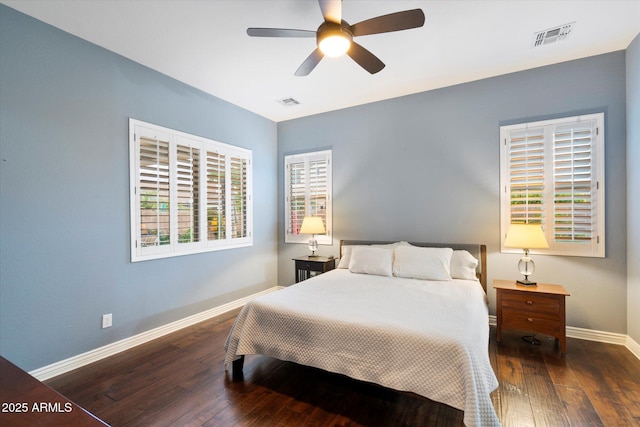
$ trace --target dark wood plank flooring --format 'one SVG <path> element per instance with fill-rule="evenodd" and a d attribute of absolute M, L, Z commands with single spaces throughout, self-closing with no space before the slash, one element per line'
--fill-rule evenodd
<path fill-rule="evenodd" d="M 462 426 L 463 412 L 411 394 L 397 392 L 319 370 L 260 356 L 246 356 L 243 381 L 233 382 L 223 367 L 224 343 L 238 310 L 230 312 L 47 381 L 47 384 L 113 426 Z M 502 343 L 497 345 L 493 328 L 489 348 L 491 361 L 501 386 L 491 394 L 494 406 L 504 426 L 640 426 L 640 362 L 625 347 L 568 338 L 567 356 L 560 356 L 554 340 L 539 336 L 543 344 L 536 346 L 523 342 L 519 333 L 505 331 Z"/>

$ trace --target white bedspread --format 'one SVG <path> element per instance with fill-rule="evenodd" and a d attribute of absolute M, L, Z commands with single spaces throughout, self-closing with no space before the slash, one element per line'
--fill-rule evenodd
<path fill-rule="evenodd" d="M 459 280 L 438 282 L 357 274 L 342 269 L 331 271 L 279 291 L 259 297 L 246 304 L 238 316 L 226 342 L 225 367 L 242 354 L 260 354 L 319 368 L 402 391 L 412 392 L 464 411 L 465 426 L 500 426 L 489 395 L 499 385 L 489 361 L 488 350 L 489 329 L 486 296 L 479 282 Z"/>

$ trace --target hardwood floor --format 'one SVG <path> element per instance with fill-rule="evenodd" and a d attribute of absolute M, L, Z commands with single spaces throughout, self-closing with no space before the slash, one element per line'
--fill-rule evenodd
<path fill-rule="evenodd" d="M 113 426 L 442 426 L 462 426 L 463 412 L 411 394 L 401 393 L 319 370 L 260 356 L 246 356 L 243 381 L 233 383 L 230 373 L 223 370 L 224 343 L 238 309 L 122 353 L 49 380 L 47 384 Z M 523 342 L 519 333 L 505 331 L 502 343 L 497 345 L 493 328 L 489 348 L 491 362 L 501 385 L 491 396 L 502 426 L 640 426 L 640 362 L 625 347 L 568 338 L 566 357 L 560 356 L 554 340 L 539 336 L 543 344 L 536 346 Z"/>

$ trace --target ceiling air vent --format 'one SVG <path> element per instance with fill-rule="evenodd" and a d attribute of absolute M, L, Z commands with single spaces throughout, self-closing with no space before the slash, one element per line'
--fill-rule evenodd
<path fill-rule="evenodd" d="M 289 97 L 285 98 L 277 100 L 277 102 L 284 106 L 288 106 L 286 107 L 298 105 L 301 103 L 299 101 L 292 97 Z"/>
<path fill-rule="evenodd" d="M 537 47 L 564 40 L 569 36 L 572 30 L 575 25 L 575 21 L 567 24 L 534 33 L 532 47 Z"/>

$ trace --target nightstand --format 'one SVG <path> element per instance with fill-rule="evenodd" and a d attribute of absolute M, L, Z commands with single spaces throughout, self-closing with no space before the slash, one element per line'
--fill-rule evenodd
<path fill-rule="evenodd" d="M 292 259 L 295 261 L 295 271 L 296 283 L 308 279 L 313 276 L 319 274 L 335 269 L 335 258 L 331 258 L 319 256 L 305 256 Z"/>
<path fill-rule="evenodd" d="M 564 287 L 560 285 L 538 283 L 538 286 L 526 286 L 518 285 L 515 281 L 499 280 L 494 280 L 493 284 L 497 297 L 497 341 L 501 342 L 502 330 L 518 330 L 544 334 L 554 337 L 559 341 L 561 353 L 566 353 L 566 320 L 565 297 L 570 295 Z"/>

